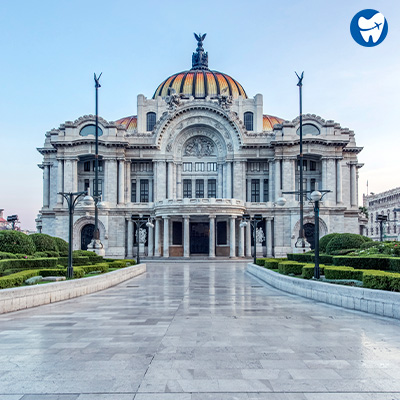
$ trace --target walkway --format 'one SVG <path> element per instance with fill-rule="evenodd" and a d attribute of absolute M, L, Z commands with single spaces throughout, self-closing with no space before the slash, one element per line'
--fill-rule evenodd
<path fill-rule="evenodd" d="M 245 263 L 157 263 L 149 263 L 147 274 L 105 291 L 60 303 L 0 316 L 0 400 L 245 400 L 400 400 L 400 322 L 341 309 L 283 293 L 264 285 L 244 272 Z"/>

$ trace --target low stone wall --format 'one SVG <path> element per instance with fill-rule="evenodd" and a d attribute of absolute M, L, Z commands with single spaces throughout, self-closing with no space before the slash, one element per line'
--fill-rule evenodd
<path fill-rule="evenodd" d="M 400 319 L 400 293 L 346 286 L 296 278 L 280 274 L 250 263 L 247 266 L 247 272 L 255 276 L 270 285 L 280 290 L 318 301 L 354 310 L 363 311 L 368 313 Z"/>
<path fill-rule="evenodd" d="M 31 286 L 12 288 L 0 290 L 0 314 L 20 310 L 73 298 L 103 290 L 116 285 L 146 272 L 146 263 L 124 268 L 104 274 L 80 279 Z"/>

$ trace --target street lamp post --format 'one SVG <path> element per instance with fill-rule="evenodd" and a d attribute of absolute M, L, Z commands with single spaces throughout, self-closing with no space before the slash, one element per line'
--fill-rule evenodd
<path fill-rule="evenodd" d="M 73 245 L 73 217 L 75 206 L 80 198 L 88 193 L 85 191 L 80 192 L 59 192 L 66 200 L 68 205 L 69 213 L 69 240 L 68 255 L 67 278 L 73 278 L 73 268 L 72 264 L 73 258 L 72 259 Z"/>
<path fill-rule="evenodd" d="M 136 260 L 137 264 L 140 264 L 140 242 L 139 244 L 140 238 L 140 230 L 145 224 L 148 228 L 152 228 L 155 226 L 154 225 L 151 221 L 151 216 L 149 215 L 133 215 L 132 214 L 131 219 L 135 225 L 136 231 L 136 241 L 137 247 Z"/>
<path fill-rule="evenodd" d="M 249 223 L 250 223 L 253 230 L 254 250 L 253 258 L 254 260 L 254 264 L 256 264 L 256 255 L 257 239 L 256 241 L 257 226 L 260 221 L 262 221 L 263 218 L 261 214 L 256 214 L 252 217 L 248 214 L 244 214 L 242 217 L 242 221 L 240 224 L 241 227 L 245 227 Z"/>
<path fill-rule="evenodd" d="M 386 215 L 382 214 L 379 214 L 378 213 L 376 222 L 379 222 L 380 230 L 380 240 L 382 243 L 383 239 L 383 223 L 388 222 L 388 217 Z"/>
<path fill-rule="evenodd" d="M 19 222 L 18 215 L 10 215 L 12 216 L 7 216 L 7 222 L 11 222 L 12 226 L 12 230 L 15 230 L 15 224 Z"/>

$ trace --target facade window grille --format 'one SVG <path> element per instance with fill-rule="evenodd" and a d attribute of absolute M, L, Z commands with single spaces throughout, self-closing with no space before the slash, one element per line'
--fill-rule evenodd
<path fill-rule="evenodd" d="M 191 172 L 192 170 L 192 163 L 190 162 L 184 162 L 183 165 L 183 171 L 186 172 Z"/>
<path fill-rule="evenodd" d="M 269 164 L 270 163 L 266 162 L 261 163 L 263 164 L 263 171 L 266 172 L 269 170 Z"/>
<path fill-rule="evenodd" d="M 85 163 L 84 161 L 84 171 L 86 172 L 90 172 L 91 168 L 90 167 L 91 162 L 90 161 L 86 161 Z"/>
<path fill-rule="evenodd" d="M 253 113 L 251 112 L 245 112 L 244 115 L 244 124 L 247 131 L 253 131 Z"/>
<path fill-rule="evenodd" d="M 264 202 L 268 202 L 269 200 L 269 181 L 268 179 L 264 179 L 263 196 L 263 200 Z"/>
<path fill-rule="evenodd" d="M 303 160 L 303 171 L 307 171 L 307 160 Z M 297 163 L 297 169 L 299 172 L 300 168 L 300 160 L 298 160 Z"/>
<path fill-rule="evenodd" d="M 103 184 L 101 179 L 98 179 L 98 195 L 102 195 L 103 191 Z M 93 179 L 93 194 L 95 194 L 95 179 Z"/>
<path fill-rule="evenodd" d="M 136 180 L 132 180 L 131 183 L 131 202 L 136 202 L 137 190 Z"/>
<path fill-rule="evenodd" d="M 215 162 L 208 162 L 207 165 L 207 171 L 216 172 L 217 170 L 217 163 Z"/>
<path fill-rule="evenodd" d="M 208 182 L 208 198 L 216 198 L 216 180 L 214 179 L 209 179 Z"/>
<path fill-rule="evenodd" d="M 310 189 L 311 191 L 315 191 L 316 183 L 316 179 L 311 179 L 310 185 Z"/>
<path fill-rule="evenodd" d="M 260 180 L 258 179 L 252 179 L 251 182 L 251 202 L 260 202 Z"/>
<path fill-rule="evenodd" d="M 153 130 L 156 123 L 156 114 L 153 112 L 148 112 L 146 116 L 146 129 L 149 133 L 150 132 Z"/>
<path fill-rule="evenodd" d="M 204 162 L 196 162 L 195 165 L 195 171 L 200 172 L 204 171 Z"/>
<path fill-rule="evenodd" d="M 183 182 L 183 197 L 186 198 L 192 198 L 192 181 L 189 179 L 184 179 Z"/>
<path fill-rule="evenodd" d="M 196 185 L 195 192 L 196 190 L 196 198 L 204 198 L 204 180 L 202 179 L 196 179 L 195 183 Z"/>
<path fill-rule="evenodd" d="M 141 179 L 140 182 L 140 202 L 149 202 L 149 180 L 147 179 Z"/>

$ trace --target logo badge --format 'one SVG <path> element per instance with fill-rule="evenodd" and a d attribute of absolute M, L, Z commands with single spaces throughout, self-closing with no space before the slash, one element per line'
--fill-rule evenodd
<path fill-rule="evenodd" d="M 366 47 L 373 47 L 378 45 L 386 38 L 388 31 L 388 24 L 383 14 L 378 11 L 371 9 L 366 9 L 357 13 L 353 18 L 350 25 L 350 31 L 353 38 L 359 45 Z"/>

